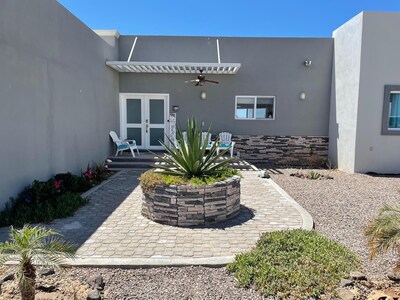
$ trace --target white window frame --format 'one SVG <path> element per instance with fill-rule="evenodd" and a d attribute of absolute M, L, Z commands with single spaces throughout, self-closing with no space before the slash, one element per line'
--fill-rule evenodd
<path fill-rule="evenodd" d="M 252 121 L 274 121 L 276 118 L 276 96 L 270 96 L 250 95 L 238 95 L 236 96 L 235 97 L 235 105 L 234 114 L 235 120 Z M 256 119 L 256 112 L 257 98 L 272 98 L 273 100 L 273 117 L 271 118 Z M 254 98 L 254 117 L 252 118 L 238 118 L 237 115 L 236 110 L 237 112 L 237 104 L 238 98 Z"/>

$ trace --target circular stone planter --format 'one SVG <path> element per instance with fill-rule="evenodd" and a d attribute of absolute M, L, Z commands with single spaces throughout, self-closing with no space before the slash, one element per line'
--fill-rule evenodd
<path fill-rule="evenodd" d="M 215 183 L 214 185 L 197 186 L 185 185 L 156 185 L 152 191 L 148 192 L 143 192 L 142 213 L 147 218 L 159 223 L 177 226 L 189 226 L 204 225 L 223 222 L 238 215 L 240 208 L 240 176 L 234 176 L 223 181 Z"/>

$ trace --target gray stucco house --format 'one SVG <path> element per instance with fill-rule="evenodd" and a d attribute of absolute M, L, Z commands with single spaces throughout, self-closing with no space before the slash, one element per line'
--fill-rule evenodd
<path fill-rule="evenodd" d="M 68 171 L 79 172 L 90 161 L 103 161 L 111 152 L 112 144 L 107 133 L 112 129 L 125 138 L 135 138 L 141 149 L 158 149 L 158 138 L 169 132 L 172 115 L 183 124 L 189 115 L 201 119 L 206 127 L 212 124 L 213 135 L 223 131 L 231 132 L 236 143 L 235 151 L 249 161 L 277 164 L 307 164 L 330 160 L 332 165 L 347 172 L 400 173 L 400 167 L 400 50 L 400 35 L 387 34 L 394 28 L 400 28 L 400 13 L 362 12 L 336 30 L 331 38 L 250 38 L 149 36 L 121 35 L 115 30 L 93 31 L 57 2 L 52 0 L 2 0 L 0 5 L 0 96 L 2 107 L 0 111 L 0 159 L 4 172 L 0 179 L 0 207 L 23 187 L 34 179 L 46 179 L 56 173 Z M 197 87 L 185 82 L 196 78 L 202 68 L 207 79 L 220 82 Z"/>

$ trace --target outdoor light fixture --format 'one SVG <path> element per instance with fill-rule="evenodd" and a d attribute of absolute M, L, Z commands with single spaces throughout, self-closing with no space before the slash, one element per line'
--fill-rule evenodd
<path fill-rule="evenodd" d="M 310 67 L 312 63 L 312 61 L 310 60 L 305 60 L 304 63 L 305 67 Z"/>
<path fill-rule="evenodd" d="M 305 92 L 301 92 L 299 95 L 299 99 L 304 101 L 305 99 L 306 101 L 306 93 Z"/>
<path fill-rule="evenodd" d="M 205 100 L 207 96 L 205 91 L 202 91 L 200 94 L 200 98 L 203 100 Z"/>
<path fill-rule="evenodd" d="M 172 106 L 172 110 L 175 112 L 179 111 L 179 106 Z"/>

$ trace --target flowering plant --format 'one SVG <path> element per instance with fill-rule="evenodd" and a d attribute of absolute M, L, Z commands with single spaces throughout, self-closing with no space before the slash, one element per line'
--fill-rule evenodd
<path fill-rule="evenodd" d="M 92 170 L 92 168 L 88 166 L 86 170 L 86 171 L 83 172 L 82 175 L 87 178 L 90 182 L 92 181 L 96 178 L 97 172 Z"/>
<path fill-rule="evenodd" d="M 61 185 L 63 181 L 61 180 L 56 180 L 54 185 L 56 190 L 58 191 L 56 192 L 60 192 L 61 190 Z"/>

